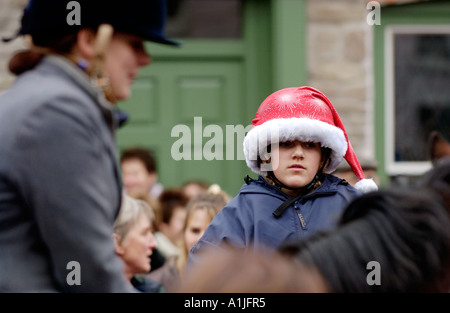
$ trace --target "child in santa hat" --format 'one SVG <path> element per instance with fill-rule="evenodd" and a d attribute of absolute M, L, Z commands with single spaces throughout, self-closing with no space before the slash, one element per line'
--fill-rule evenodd
<path fill-rule="evenodd" d="M 189 262 L 202 250 L 228 244 L 247 249 L 276 248 L 288 240 L 309 235 L 320 230 L 329 230 L 335 228 L 342 212 L 349 202 L 364 192 L 378 190 L 376 185 L 371 179 L 365 179 L 361 167 L 350 143 L 342 122 L 334 107 L 324 94 L 313 88 L 306 86 L 279 90 L 266 98 L 260 106 L 252 123 L 253 127 L 244 138 L 244 152 L 247 164 L 251 170 L 259 175 L 258 179 L 252 179 L 247 176 L 244 184 L 236 197 L 229 202 L 212 221 L 202 237 L 192 249 Z M 343 159 L 347 161 L 359 180 L 354 187 L 345 181 L 329 173 L 333 172 Z"/>

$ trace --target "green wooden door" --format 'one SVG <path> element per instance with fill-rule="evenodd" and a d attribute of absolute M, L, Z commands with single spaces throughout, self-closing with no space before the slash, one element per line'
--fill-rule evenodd
<path fill-rule="evenodd" d="M 132 97 L 125 102 L 118 104 L 120 108 L 130 114 L 130 121 L 118 131 L 117 140 L 120 150 L 133 146 L 140 146 L 153 150 L 156 157 L 160 181 L 166 188 L 178 186 L 192 178 L 218 184 L 232 196 L 236 194 L 243 183 L 243 179 L 246 174 L 254 176 L 246 166 L 242 151 L 243 129 L 249 126 L 259 105 L 266 96 L 281 87 L 279 82 L 287 83 L 291 77 L 295 80 L 291 85 L 299 85 L 305 76 L 304 68 L 296 66 L 294 61 L 282 63 L 295 57 L 281 57 L 279 51 L 292 51 L 293 46 L 298 48 L 298 64 L 305 64 L 299 48 L 287 39 L 286 29 L 302 43 L 303 29 L 295 29 L 289 25 L 297 25 L 303 12 L 304 0 L 244 0 L 242 4 L 242 37 L 234 39 L 182 39 L 184 45 L 180 48 L 168 47 L 149 43 L 148 49 L 154 59 L 151 65 L 143 69 L 133 87 Z M 289 12 L 289 18 L 285 15 L 281 16 L 279 12 Z M 173 150 L 183 153 L 183 159 Z M 274 54 L 280 56 L 275 60 L 271 59 Z M 184 149 L 178 149 L 182 141 Z"/>

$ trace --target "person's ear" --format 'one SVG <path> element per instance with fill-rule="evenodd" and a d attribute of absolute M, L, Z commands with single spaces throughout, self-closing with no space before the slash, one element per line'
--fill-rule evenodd
<path fill-rule="evenodd" d="M 96 34 L 92 29 L 86 28 L 82 28 L 77 34 L 77 45 L 78 50 L 83 58 L 90 60 L 91 59 L 95 56 L 95 50 Z"/>
<path fill-rule="evenodd" d="M 113 236 L 114 244 L 114 248 L 117 255 L 122 256 L 124 254 L 124 250 L 122 246 L 120 244 L 121 240 L 120 236 L 115 233 L 113 233 L 112 238 Z"/>

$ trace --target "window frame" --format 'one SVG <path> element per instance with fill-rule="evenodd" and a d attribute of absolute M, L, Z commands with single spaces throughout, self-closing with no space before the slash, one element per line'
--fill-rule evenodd
<path fill-rule="evenodd" d="M 390 79 L 387 73 L 392 70 L 392 64 L 386 64 L 392 56 L 387 53 L 388 49 L 388 33 L 392 27 L 412 27 L 416 29 L 429 26 L 434 27 L 450 26 L 450 1 L 431 0 L 405 4 L 400 4 L 386 5 L 382 6 L 380 11 L 381 23 L 373 26 L 373 58 L 374 80 L 374 114 L 375 155 L 379 165 L 377 173 L 380 178 L 380 185 L 384 186 L 388 185 L 397 177 L 403 176 L 412 179 L 421 175 L 432 165 L 427 162 L 395 162 L 394 155 L 392 154 L 394 137 L 392 137 L 393 123 L 392 105 L 390 108 L 387 103 L 392 102 L 392 93 L 388 90 L 394 86 L 389 87 L 385 79 Z"/>
<path fill-rule="evenodd" d="M 385 28 L 385 80 L 385 117 L 384 115 L 386 125 L 385 134 L 385 149 L 386 171 L 391 176 L 406 174 L 409 175 L 420 175 L 432 168 L 431 160 L 423 161 L 395 161 L 395 124 L 396 120 L 395 111 L 396 106 L 395 99 L 395 62 L 394 58 L 395 42 L 395 34 L 417 34 L 450 35 L 450 24 L 425 24 L 421 25 L 401 24 L 402 25 L 394 24 Z"/>

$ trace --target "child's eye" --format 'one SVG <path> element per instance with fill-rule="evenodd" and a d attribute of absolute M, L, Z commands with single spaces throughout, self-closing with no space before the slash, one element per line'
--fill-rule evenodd
<path fill-rule="evenodd" d="M 196 234 L 198 234 L 202 231 L 198 228 L 191 228 L 191 233 Z"/>
<path fill-rule="evenodd" d="M 303 143 L 303 146 L 306 148 L 314 148 L 316 145 L 316 143 L 312 142 L 307 142 Z"/>
<path fill-rule="evenodd" d="M 285 141 L 287 142 L 282 142 L 281 141 L 280 146 L 285 147 L 289 147 L 293 144 L 292 143 L 291 141 Z"/>

